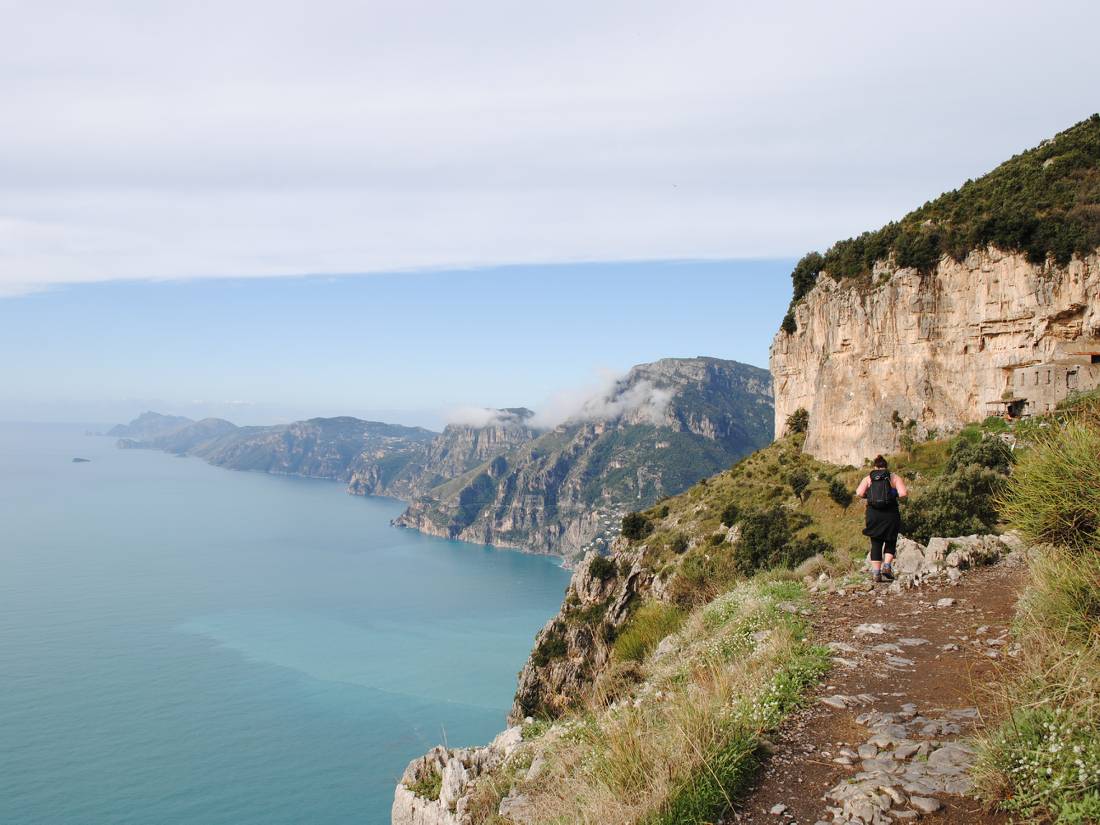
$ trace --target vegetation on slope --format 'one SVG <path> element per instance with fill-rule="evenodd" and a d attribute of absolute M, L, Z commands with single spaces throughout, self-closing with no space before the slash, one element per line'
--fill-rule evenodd
<path fill-rule="evenodd" d="M 614 822 L 657 825 L 713 822 L 732 805 L 753 774 L 764 738 L 817 680 L 827 659 L 806 641 L 807 586 L 816 588 L 820 572 L 832 574 L 827 587 L 842 587 L 860 571 L 866 551 L 862 507 L 851 495 L 866 469 L 829 465 L 802 453 L 805 427 L 791 427 L 792 433 L 681 494 L 626 517 L 616 555 L 589 558 L 584 596 L 571 589 L 560 616 L 540 636 L 531 664 L 549 674 L 585 661 L 567 696 L 551 690 L 521 709 L 538 720 L 524 726 L 524 748 L 473 789 L 473 822 L 501 825 L 500 804 L 503 798 L 522 799 L 524 822 L 553 824 Z M 912 444 L 906 453 L 891 457 L 892 466 L 912 480 L 915 512 L 927 500 L 921 523 L 943 536 L 940 525 L 975 524 L 984 531 L 993 490 L 1001 488 L 1011 457 L 1001 438 L 1002 423 L 991 420 L 951 439 Z M 998 477 L 975 505 L 950 494 L 972 476 L 988 473 Z M 632 579 L 649 582 L 637 591 L 617 587 Z"/>
<path fill-rule="evenodd" d="M 793 290 L 792 307 L 782 324 L 787 333 L 795 330 L 793 306 L 812 288 L 821 270 L 836 278 L 868 278 L 876 262 L 891 260 L 897 267 L 912 267 L 930 273 L 945 254 L 960 262 L 970 251 L 991 245 L 1006 251 L 1024 253 L 1031 262 L 1041 264 L 1049 258 L 1064 266 L 1074 254 L 1085 255 L 1100 247 L 1100 115 L 1095 114 L 1053 138 L 1006 161 L 991 172 L 929 202 L 899 220 L 874 231 L 836 243 L 823 255 L 812 251 L 801 260 L 792 272 Z"/>
<path fill-rule="evenodd" d="M 1015 630 L 1022 650 L 1022 660 L 999 696 L 1006 721 L 984 741 L 980 775 L 985 793 L 1003 809 L 1029 822 L 1044 821 L 1074 825 L 1100 822 L 1100 459 L 1100 394 L 1073 401 L 1071 415 L 1051 417 L 1029 434 L 1031 444 L 1023 451 L 1004 495 L 1003 512 L 1024 537 L 1040 546 L 1029 558 L 1030 580 L 1019 603 Z"/>
<path fill-rule="evenodd" d="M 523 753 L 478 786 L 472 808 L 473 822 L 491 825 L 507 822 L 498 815 L 500 800 L 512 792 L 526 798 L 525 823 L 600 825 L 611 822 L 644 825 L 693 825 L 716 820 L 751 779 L 758 762 L 763 738 L 794 708 L 801 704 L 807 687 L 815 683 L 827 667 L 827 651 L 808 645 L 806 620 L 789 609 L 803 605 L 805 592 L 799 585 L 759 578 L 741 584 L 685 618 L 671 651 L 645 654 L 639 665 L 640 685 L 630 694 L 608 705 L 598 698 L 561 720 L 527 725 Z"/>

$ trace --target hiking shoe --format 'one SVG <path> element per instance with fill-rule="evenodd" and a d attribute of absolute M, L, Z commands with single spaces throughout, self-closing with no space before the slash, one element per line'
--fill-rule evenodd
<path fill-rule="evenodd" d="M 893 581 L 894 577 L 892 571 L 892 567 L 889 565 L 883 565 L 881 572 L 882 578 L 888 581 Z"/>
<path fill-rule="evenodd" d="M 876 583 L 880 583 L 884 580 L 881 572 L 876 571 L 873 575 L 873 581 Z"/>

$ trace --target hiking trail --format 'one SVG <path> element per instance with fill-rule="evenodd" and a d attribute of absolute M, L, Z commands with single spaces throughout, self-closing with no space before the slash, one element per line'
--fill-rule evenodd
<path fill-rule="evenodd" d="M 862 583 L 814 596 L 813 637 L 833 651 L 833 665 L 812 706 L 792 717 L 781 730 L 758 782 L 722 825 L 863 823 L 869 825 L 919 821 L 960 825 L 997 825 L 1008 822 L 1007 816 L 989 812 L 974 796 L 968 770 L 975 756 L 967 740 L 984 722 L 985 690 L 996 681 L 1001 662 L 1017 654 L 1008 630 L 1024 570 L 1020 553 L 1011 553 L 989 566 L 976 567 L 951 578 L 931 578 L 912 589 Z"/>

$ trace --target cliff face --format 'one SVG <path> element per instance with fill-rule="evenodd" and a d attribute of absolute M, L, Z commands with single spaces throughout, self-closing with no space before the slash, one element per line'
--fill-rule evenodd
<path fill-rule="evenodd" d="M 647 506 L 662 496 L 678 493 L 699 479 L 712 474 L 772 439 L 770 378 L 762 369 L 712 358 L 668 359 L 636 367 L 604 396 L 590 401 L 576 418 L 517 448 L 500 454 L 463 475 L 417 498 L 395 523 L 445 537 L 571 556 L 609 546 L 625 513 Z"/>
<path fill-rule="evenodd" d="M 421 494 L 537 437 L 540 432 L 528 425 L 533 412 L 524 408 L 485 411 L 489 420 L 484 424 L 450 424 L 427 444 L 421 454 L 387 475 L 386 470 L 392 464 L 386 451 L 365 452 L 352 466 L 349 483 L 349 492 L 360 495 L 383 494 L 408 499 Z"/>
<path fill-rule="evenodd" d="M 1100 315 L 1100 258 L 1094 253 L 1061 266 L 1031 264 L 1024 256 L 990 249 L 973 252 L 960 263 L 945 257 L 930 275 L 878 265 L 873 286 L 850 279 L 838 282 L 822 272 L 812 290 L 793 308 L 797 329 L 793 334 L 780 330 L 772 343 L 770 363 L 774 383 L 776 432 L 781 434 L 787 417 L 799 407 L 810 412 L 806 448 L 815 457 L 841 464 L 859 464 L 867 457 L 896 450 L 907 419 L 914 420 L 913 435 L 952 431 L 993 414 L 1044 412 L 1071 392 L 1100 385 Z"/>

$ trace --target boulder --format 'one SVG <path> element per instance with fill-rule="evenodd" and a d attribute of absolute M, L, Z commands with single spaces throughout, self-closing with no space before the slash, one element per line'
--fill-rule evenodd
<path fill-rule="evenodd" d="M 916 575 L 923 571 L 927 565 L 925 548 L 918 543 L 905 537 L 899 537 L 897 545 L 897 553 L 893 563 L 895 573 L 907 575 Z"/>

